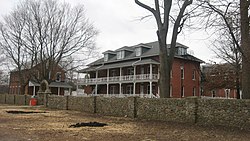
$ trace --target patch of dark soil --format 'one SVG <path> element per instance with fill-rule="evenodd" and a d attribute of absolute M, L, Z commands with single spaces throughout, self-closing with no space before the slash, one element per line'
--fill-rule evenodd
<path fill-rule="evenodd" d="M 87 123 L 78 123 L 70 125 L 69 128 L 85 127 L 87 126 L 88 127 L 103 127 L 108 125 L 105 123 L 93 122 L 89 122 Z"/>
<path fill-rule="evenodd" d="M 14 114 L 32 114 L 41 113 L 45 113 L 47 112 L 35 111 L 6 111 L 7 113 Z"/>

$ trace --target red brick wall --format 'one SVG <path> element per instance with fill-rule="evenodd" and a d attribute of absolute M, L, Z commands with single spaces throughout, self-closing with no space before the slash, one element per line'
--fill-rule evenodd
<path fill-rule="evenodd" d="M 200 95 L 199 80 L 200 78 L 199 63 L 196 63 L 191 61 L 180 59 L 175 59 L 172 68 L 172 77 L 171 81 L 172 87 L 172 97 L 180 98 L 181 96 L 181 87 L 184 86 L 184 96 L 192 96 L 193 94 L 193 89 L 195 86 L 196 92 L 196 96 L 198 96 Z M 183 66 L 184 70 L 184 79 L 181 79 L 181 66 Z M 193 71 L 195 71 L 195 76 L 196 76 L 195 80 L 192 79 Z"/>

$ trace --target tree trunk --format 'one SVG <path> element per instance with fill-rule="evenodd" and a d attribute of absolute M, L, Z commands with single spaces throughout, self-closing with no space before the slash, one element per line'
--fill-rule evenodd
<path fill-rule="evenodd" d="M 245 99 L 250 99 L 250 63 L 249 59 L 250 55 L 249 32 L 249 26 L 248 9 L 249 5 L 248 0 L 240 0 L 240 12 L 241 20 L 240 18 L 241 24 L 241 47 L 243 52 L 242 67 L 242 98 Z"/>
<path fill-rule="evenodd" d="M 236 98 L 239 99 L 240 99 L 240 77 L 239 68 L 237 68 L 236 73 Z M 237 67 L 238 67 L 238 66 L 237 65 Z"/>
<path fill-rule="evenodd" d="M 160 51 L 159 58 L 160 56 L 160 76 L 159 81 L 160 97 L 163 98 L 169 98 L 170 96 L 170 70 L 167 58 L 168 56 L 168 54 L 166 42 L 166 32 L 163 30 L 159 31 L 157 31 L 158 38 Z"/>

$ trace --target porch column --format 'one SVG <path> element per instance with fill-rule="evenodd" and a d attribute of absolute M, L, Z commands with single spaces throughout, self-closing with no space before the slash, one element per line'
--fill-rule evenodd
<path fill-rule="evenodd" d="M 72 95 L 72 90 L 73 89 L 69 88 L 69 95 Z"/>
<path fill-rule="evenodd" d="M 60 87 L 58 87 L 58 97 L 60 94 Z"/>
<path fill-rule="evenodd" d="M 107 69 L 107 82 L 109 82 L 109 69 Z"/>
<path fill-rule="evenodd" d="M 136 66 L 134 66 L 134 70 L 133 81 L 134 82 L 133 85 L 133 95 L 135 95 L 136 87 L 136 81 L 135 83 L 136 79 Z"/>
<path fill-rule="evenodd" d="M 107 95 L 109 95 L 109 84 L 107 84 Z"/>
<path fill-rule="evenodd" d="M 119 83 L 119 94 L 122 94 L 122 83 Z"/>
<path fill-rule="evenodd" d="M 136 85 L 135 81 L 133 84 L 133 95 L 135 95 Z"/>
<path fill-rule="evenodd" d="M 96 81 L 95 79 L 96 84 L 95 91 L 95 95 L 97 95 L 97 89 L 98 87 L 97 83 L 98 75 L 98 69 L 96 72 Z"/>
<path fill-rule="evenodd" d="M 109 95 L 109 83 L 108 85 L 109 79 L 109 69 L 107 69 L 107 95 Z"/>
<path fill-rule="evenodd" d="M 150 81 L 152 78 L 152 64 L 150 64 Z"/>
<path fill-rule="evenodd" d="M 152 81 L 148 82 L 150 83 L 150 98 L 152 98 Z"/>
<path fill-rule="evenodd" d="M 33 96 L 35 96 L 36 88 L 35 84 L 33 87 Z"/>

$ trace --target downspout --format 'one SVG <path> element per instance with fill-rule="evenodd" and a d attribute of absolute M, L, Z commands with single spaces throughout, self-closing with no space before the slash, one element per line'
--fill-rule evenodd
<path fill-rule="evenodd" d="M 132 66 L 133 66 L 137 63 L 141 61 L 141 56 L 140 59 L 136 61 L 133 63 L 132 62 Z"/>

